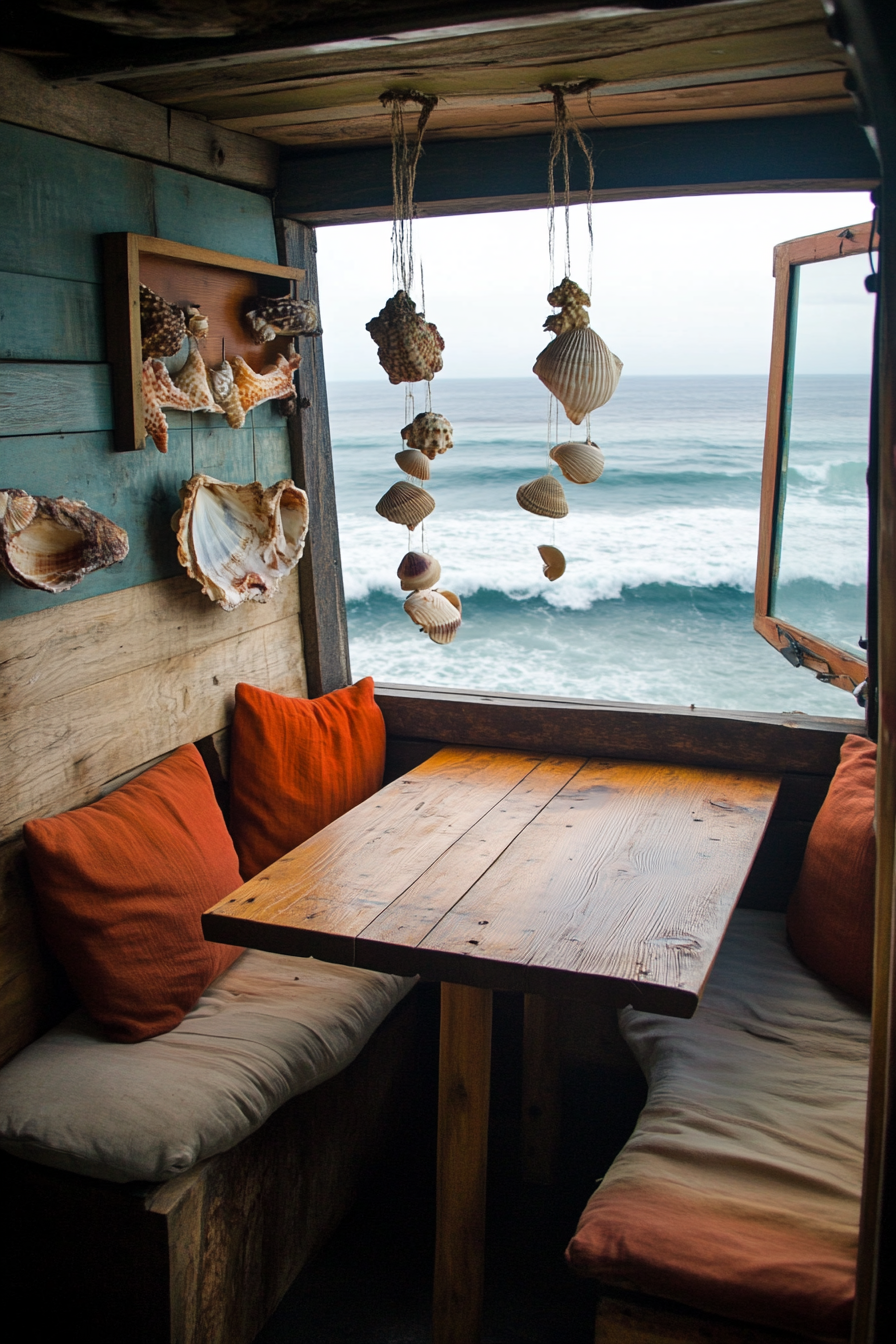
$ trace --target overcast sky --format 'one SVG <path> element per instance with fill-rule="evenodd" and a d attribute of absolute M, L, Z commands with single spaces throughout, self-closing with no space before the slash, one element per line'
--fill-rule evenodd
<path fill-rule="evenodd" d="M 777 242 L 870 219 L 872 208 L 867 193 L 796 193 L 666 199 L 596 204 L 592 324 L 624 363 L 627 374 L 768 374 L 773 297 L 772 250 Z M 545 210 L 421 220 L 415 224 L 415 250 L 424 267 L 427 315 L 438 327 L 446 343 L 443 377 L 525 377 L 548 337 L 542 332 L 549 279 L 547 216 Z M 368 224 L 318 229 L 318 255 L 328 380 L 384 379 L 366 324 L 392 293 L 390 225 Z M 855 369 L 844 364 L 843 341 L 820 342 L 809 373 L 864 372 L 868 356 L 861 348 L 854 353 Z M 572 208 L 573 279 L 587 285 L 587 236 L 584 207 Z M 839 295 L 838 324 L 849 321 L 850 305 Z M 868 306 L 864 293 L 857 297 L 856 316 Z M 562 210 L 557 211 L 558 243 L 562 242 Z"/>

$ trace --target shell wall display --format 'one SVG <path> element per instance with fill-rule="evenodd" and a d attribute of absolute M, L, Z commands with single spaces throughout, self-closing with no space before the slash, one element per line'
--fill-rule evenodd
<path fill-rule="evenodd" d="M 182 310 L 170 304 L 144 284 L 140 284 L 139 289 L 142 353 L 143 359 L 171 357 L 177 354 L 187 334 L 186 318 Z"/>
<path fill-rule="evenodd" d="M 234 381 L 243 410 L 247 412 L 265 401 L 292 397 L 296 391 L 292 375 L 301 363 L 301 356 L 293 352 L 288 361 L 283 355 L 278 355 L 275 363 L 264 368 L 261 373 L 257 373 L 239 356 L 235 356 L 232 362 Z"/>
<path fill-rule="evenodd" d="M 443 368 L 442 353 L 445 343 L 434 325 L 416 312 L 416 304 L 405 290 L 399 290 L 385 305 L 378 315 L 366 324 L 366 329 L 377 344 L 379 361 L 393 384 L 429 381 Z"/>
<path fill-rule="evenodd" d="M 246 314 L 246 320 L 259 344 L 268 342 L 280 336 L 318 336 L 322 334 L 317 308 L 313 302 L 289 297 L 273 298 L 259 297 L 252 301 L 252 306 Z"/>
<path fill-rule="evenodd" d="M 192 405 L 190 395 L 176 386 L 162 360 L 153 358 L 145 360 L 142 370 L 142 385 L 145 429 L 161 453 L 168 453 L 168 424 L 162 408 L 179 409 L 189 411 Z"/>
<path fill-rule="evenodd" d="M 125 530 L 101 514 L 89 508 L 84 501 L 31 495 L 21 488 L 0 489 L 0 560 L 10 577 L 20 586 L 52 593 L 66 592 L 89 574 L 120 562 L 128 555 L 129 543 Z"/>

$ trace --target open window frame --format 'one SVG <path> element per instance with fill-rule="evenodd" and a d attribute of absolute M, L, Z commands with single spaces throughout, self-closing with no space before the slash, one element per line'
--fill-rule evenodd
<path fill-rule="evenodd" d="M 774 250 L 775 300 L 760 509 L 760 520 L 753 628 L 796 667 L 805 667 L 823 680 L 853 693 L 868 678 L 867 664 L 853 654 L 773 613 L 775 587 L 780 565 L 786 491 L 787 462 L 797 323 L 798 286 L 793 283 L 795 267 L 875 251 L 878 247 L 878 236 L 871 221 L 780 243 Z"/>

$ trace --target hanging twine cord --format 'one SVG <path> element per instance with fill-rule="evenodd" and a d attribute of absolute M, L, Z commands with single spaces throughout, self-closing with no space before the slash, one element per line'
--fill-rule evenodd
<path fill-rule="evenodd" d="M 593 251 L 593 233 L 592 212 L 594 181 L 594 165 L 591 151 L 567 105 L 566 99 L 589 92 L 603 82 L 597 79 L 588 79 L 574 84 L 540 84 L 540 91 L 552 93 L 554 108 L 554 126 L 551 140 L 548 170 L 549 204 L 549 247 L 552 285 L 555 277 L 555 215 L 556 199 L 555 176 L 556 164 L 560 161 L 563 192 L 565 224 L 565 274 L 569 276 L 571 269 L 570 220 L 570 178 L 569 137 L 571 133 L 585 159 L 588 173 L 588 184 L 586 209 L 589 240 L 589 256 Z M 591 288 L 591 277 L 589 273 L 589 292 Z"/>
<path fill-rule="evenodd" d="M 424 132 L 430 116 L 438 101 L 437 96 L 425 94 L 419 91 L 390 89 L 381 94 L 379 100 L 384 107 L 391 110 L 392 176 L 393 190 L 393 227 L 392 231 L 393 281 L 396 289 L 402 289 L 410 293 L 414 279 L 414 264 L 412 228 L 414 205 L 414 191 Z M 404 110 L 411 102 L 421 107 L 414 133 L 409 139 L 405 125 Z"/>

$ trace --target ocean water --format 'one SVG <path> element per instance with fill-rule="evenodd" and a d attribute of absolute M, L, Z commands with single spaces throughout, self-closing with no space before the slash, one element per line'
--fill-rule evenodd
<path fill-rule="evenodd" d="M 751 629 L 766 392 L 764 377 L 623 377 L 614 398 L 591 417 L 592 436 L 607 456 L 603 476 L 588 487 L 564 482 L 570 513 L 557 523 L 527 514 L 516 505 L 516 488 L 546 470 L 549 397 L 536 378 L 434 380 L 432 405 L 453 421 L 455 447 L 434 461 L 429 488 L 438 504 L 412 542 L 440 559 L 443 585 L 463 599 L 463 625 L 451 646 L 435 646 L 406 616 L 395 570 L 409 541 L 407 531 L 377 516 L 373 505 L 401 474 L 393 460 L 406 419 L 404 389 L 371 381 L 328 385 L 353 673 L 392 682 L 707 707 L 859 716 L 853 697 L 788 664 Z M 785 534 L 786 567 L 776 601 L 806 629 L 823 628 L 854 647 L 863 627 L 867 506 L 864 481 L 868 417 L 867 378 L 797 376 Z M 559 545 L 567 557 L 567 573 L 553 584 L 544 579 L 537 544 Z M 550 442 L 583 436 L 564 420 Z M 414 410 L 425 409 L 419 384 Z"/>

